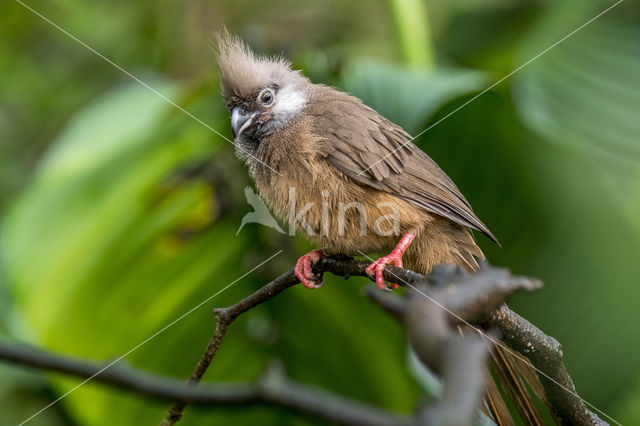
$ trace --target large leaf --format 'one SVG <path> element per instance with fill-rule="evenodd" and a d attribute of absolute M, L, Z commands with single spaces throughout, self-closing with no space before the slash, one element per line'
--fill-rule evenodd
<path fill-rule="evenodd" d="M 195 159 L 206 158 L 225 142 L 213 143 L 210 131 L 136 85 L 125 85 L 107 94 L 73 118 L 44 159 L 32 184 L 4 218 L 1 245 L 8 268 L 8 277 L 17 301 L 13 334 L 57 351 L 102 360 L 118 357 L 277 251 L 284 241 L 278 233 L 248 225 L 236 238 L 235 231 L 248 206 L 231 206 L 232 214 L 216 218 L 216 194 L 210 186 L 197 181 L 159 190 L 177 168 Z M 272 357 L 282 358 L 291 377 L 395 409 L 409 411 L 419 394 L 406 369 L 402 332 L 389 317 L 363 299 L 357 283 L 328 279 L 326 287 L 314 293 L 298 287 L 237 321 L 207 375 L 207 380 L 251 380 L 258 376 Z M 128 356 L 127 361 L 145 369 L 181 377 L 188 377 L 213 329 L 212 306 L 223 306 L 238 300 L 290 267 L 298 252 L 292 252 L 259 277 L 247 277 Z M 168 406 L 88 383 L 61 401 L 80 424 L 153 424 L 161 418 Z M 189 424 L 256 424 L 296 424 L 296 416 L 278 410 L 259 408 L 244 411 L 188 410 Z M 78 383 L 76 379 L 55 379 L 56 388 L 61 394 Z M 201 230 L 185 240 L 182 229 L 195 226 Z M 165 92 L 181 97 L 181 91 L 160 85 Z M 214 113 L 226 121 L 226 115 L 219 108 Z M 260 338 L 266 333 L 277 338 Z M 206 95 L 204 104 L 212 104 Z"/>
<path fill-rule="evenodd" d="M 640 296 L 637 287 L 628 283 L 637 281 L 637 254 L 640 249 L 640 122 L 637 118 L 640 113 L 640 50 L 637 11 L 634 5 L 624 2 L 557 45 L 531 63 L 513 78 L 514 98 L 521 119 L 535 134 L 536 146 L 530 148 L 530 162 L 538 170 L 532 177 L 537 194 L 547 202 L 546 214 L 550 219 L 547 243 L 535 263 L 553 288 L 553 297 L 536 296 L 526 305 L 532 312 L 542 303 L 546 315 L 532 314 L 563 343 L 569 367 L 582 395 L 619 421 L 638 423 L 637 409 L 624 412 L 627 417 L 619 418 L 620 412 L 609 412 L 640 373 L 636 360 L 640 354 L 640 346 L 628 336 L 639 334 L 625 319 L 635 316 L 635 304 L 627 302 Z M 523 63 L 614 3 L 595 1 L 590 2 L 568 1 L 551 6 L 536 28 L 523 43 L 517 63 Z M 625 351 L 612 354 L 611 347 L 625 346 Z"/>
<path fill-rule="evenodd" d="M 14 333 L 55 350 L 102 360 L 120 355 L 148 336 L 229 281 L 239 269 L 222 267 L 243 247 L 243 239 L 233 236 L 233 226 L 219 226 L 184 242 L 178 232 L 216 198 L 208 185 L 193 183 L 163 194 L 159 190 L 161 183 L 181 164 L 210 154 L 217 145 L 212 143 L 209 130 L 191 121 L 160 98 L 138 85 L 126 85 L 108 94 L 81 113 L 53 145 L 30 187 L 11 210 L 3 222 L 2 245 L 10 283 L 18 303 L 20 320 L 13 323 Z M 88 388 L 64 401 L 78 408 L 74 415 L 90 424 L 109 423 L 100 410 L 108 410 L 113 394 Z M 166 334 L 164 342 L 193 342 L 200 347 L 209 330 L 195 328 L 192 335 L 177 327 Z M 156 368 L 175 364 L 174 374 L 187 372 L 189 366 L 180 367 L 181 354 L 174 350 L 165 357 L 155 356 Z M 153 368 L 153 362 L 149 362 L 149 348 L 130 358 L 142 357 L 146 367 Z M 171 95 L 178 94 L 176 88 L 163 82 L 155 86 Z M 215 207 L 204 212 L 204 223 L 214 220 Z M 123 420 L 144 410 L 122 411 Z M 206 285 L 214 274 L 220 281 L 212 288 Z"/>
<path fill-rule="evenodd" d="M 407 67 L 371 61 L 359 61 L 347 68 L 342 78 L 343 89 L 359 97 L 368 105 L 412 134 L 417 134 L 425 128 L 427 119 L 438 109 L 451 100 L 462 95 L 481 89 L 487 80 L 485 74 L 477 71 L 454 69 L 433 70 Z"/>
<path fill-rule="evenodd" d="M 614 197 L 615 208 L 624 208 L 630 215 L 630 223 L 635 227 L 640 226 L 637 216 L 640 206 L 629 193 L 640 187 L 640 122 L 637 118 L 640 108 L 640 88 L 638 84 L 640 73 L 640 29 L 634 21 L 630 5 L 621 4 L 570 37 L 533 62 L 515 77 L 515 100 L 524 122 L 547 140 L 572 150 L 588 154 L 594 163 L 594 173 L 601 173 Z M 603 1 L 580 2 L 573 1 L 554 8 L 544 24 L 528 38 L 521 51 L 520 61 L 533 56 L 562 36 L 602 11 L 612 3 Z"/>

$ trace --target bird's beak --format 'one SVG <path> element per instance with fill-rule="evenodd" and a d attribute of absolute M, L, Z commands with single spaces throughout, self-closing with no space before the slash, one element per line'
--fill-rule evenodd
<path fill-rule="evenodd" d="M 256 113 L 254 112 L 244 113 L 238 106 L 232 109 L 231 122 L 232 130 L 234 138 L 237 138 L 247 127 L 251 125 L 253 119 Z"/>

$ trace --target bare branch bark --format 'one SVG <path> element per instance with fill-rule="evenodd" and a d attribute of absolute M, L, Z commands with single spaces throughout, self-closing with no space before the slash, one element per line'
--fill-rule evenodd
<path fill-rule="evenodd" d="M 504 269 L 484 267 L 472 276 L 457 268 L 443 266 L 436 269 L 431 276 L 431 283 L 427 277 L 409 286 L 409 299 L 402 317 L 409 341 L 417 356 L 424 364 L 441 377 L 443 385 L 443 392 L 438 402 L 425 405 L 420 411 L 419 417 L 421 424 L 430 425 L 434 424 L 455 426 L 472 425 L 477 422 L 478 409 L 485 393 L 486 363 L 490 348 L 483 336 L 485 331 L 474 331 L 464 323 L 485 317 L 503 303 L 508 296 L 519 290 L 532 290 L 538 288 L 540 284 L 534 281 L 513 277 Z M 444 283 L 434 286 L 432 281 Z"/>
<path fill-rule="evenodd" d="M 115 365 L 103 371 L 103 365 L 77 358 L 55 354 L 32 346 L 0 340 L 0 358 L 15 364 L 53 371 L 83 378 L 93 377 L 93 380 L 147 396 L 165 400 L 173 400 L 210 406 L 239 407 L 265 403 L 289 408 L 304 414 L 318 417 L 333 422 L 346 425 L 369 425 L 388 426 L 413 424 L 411 418 L 405 415 L 388 412 L 368 404 L 290 380 L 278 364 L 272 364 L 257 381 L 245 383 L 208 383 L 199 387 L 185 386 L 184 382 L 164 376 L 150 373 L 124 365 Z"/>
<path fill-rule="evenodd" d="M 578 396 L 572 380 L 563 363 L 563 353 L 560 343 L 555 339 L 547 335 L 531 323 L 503 305 L 491 314 L 487 321 L 490 326 L 501 329 L 503 333 L 503 341 L 513 349 L 527 357 L 536 368 L 541 370 L 543 374 L 537 373 L 544 388 L 548 405 L 557 423 L 565 425 L 603 425 L 608 424 L 591 411 L 584 401 Z"/>
<path fill-rule="evenodd" d="M 237 317 L 252 308 L 274 297 L 281 292 L 299 282 L 294 273 L 293 268 L 288 271 L 264 286 L 246 298 L 227 308 L 218 308 L 213 310 L 217 318 L 216 327 L 213 335 L 187 383 L 190 386 L 196 386 L 206 372 L 223 340 L 230 326 Z M 172 405 L 161 423 L 161 426 L 168 426 L 173 425 L 181 419 L 186 405 L 186 401 L 177 401 Z"/>
<path fill-rule="evenodd" d="M 274 297 L 283 291 L 299 282 L 292 268 L 291 269 L 246 298 L 229 307 L 213 309 L 217 319 L 217 324 L 213 336 L 190 377 L 188 384 L 194 386 L 198 383 L 206 372 L 225 336 L 228 329 L 235 319 L 247 311 Z M 358 276 L 366 276 L 365 270 L 369 263 L 362 261 L 355 261 L 349 258 L 339 257 L 325 257 L 314 268 L 317 272 L 322 273 L 329 271 L 337 275 L 348 277 L 353 275 Z M 186 403 L 182 401 L 178 401 L 172 405 L 160 426 L 172 426 L 182 418 Z"/>
<path fill-rule="evenodd" d="M 100 373 L 102 366 L 80 359 L 51 354 L 38 349 L 0 341 L 0 358 L 18 364 L 60 372 L 86 378 L 98 373 L 95 380 L 152 397 L 176 401 L 163 421 L 163 425 L 172 425 L 180 419 L 187 403 L 232 407 L 266 403 L 282 406 L 340 424 L 354 425 L 361 424 L 383 425 L 400 424 L 465 423 L 475 415 L 481 395 L 485 359 L 488 352 L 486 342 L 468 333 L 463 336 L 457 334 L 460 318 L 500 329 L 507 344 L 516 351 L 528 357 L 537 369 L 551 410 L 558 423 L 583 425 L 606 424 L 581 401 L 562 362 L 562 352 L 559 343 L 501 304 L 513 291 L 538 289 L 540 282 L 531 279 L 511 276 L 506 270 L 485 265 L 477 274 L 469 275 L 450 267 L 439 267 L 428 278 L 407 269 L 389 267 L 384 270 L 385 279 L 407 286 L 406 299 L 376 291 L 368 291 L 369 297 L 404 324 L 412 347 L 420 359 L 443 379 L 443 394 L 437 402 L 423 405 L 414 417 L 388 412 L 366 404 L 291 381 L 278 369 L 269 369 L 261 379 L 247 383 L 208 383 L 196 388 L 220 347 L 229 328 L 237 317 L 298 283 L 292 269 L 234 305 L 213 310 L 217 317 L 216 330 L 187 383 L 116 364 Z M 342 257 L 326 257 L 313 267 L 319 273 L 330 272 L 343 277 L 364 276 L 369 262 Z"/>
<path fill-rule="evenodd" d="M 503 336 L 502 341 L 515 351 L 527 357 L 534 367 L 543 386 L 547 404 L 557 424 L 570 425 L 604 425 L 609 424 L 598 417 L 577 394 L 573 383 L 563 363 L 563 353 L 559 343 L 502 303 L 507 296 L 517 288 L 533 290 L 542 286 L 539 280 L 522 277 L 510 277 L 505 269 L 490 267 L 484 264 L 478 273 L 468 276 L 465 280 L 461 290 L 459 273 L 454 268 L 447 266 L 437 267 L 429 277 L 422 277 L 414 273 L 407 274 L 394 268 L 389 271 L 392 279 L 402 285 L 416 288 L 456 315 L 468 321 L 481 323 L 490 328 L 499 329 Z M 446 346 L 432 335 L 412 339 L 414 349 L 427 365 L 434 370 L 443 369 L 441 351 L 435 350 L 439 345 Z M 371 290 L 366 294 L 391 315 L 401 320 L 406 316 L 407 302 L 395 296 Z M 440 338 L 445 335 L 445 319 L 425 305 L 429 313 L 422 319 L 437 325 L 441 331 Z M 454 315 L 447 315 L 447 321 L 455 323 L 459 321 Z M 443 404 L 433 411 L 443 410 L 447 402 L 443 394 Z M 453 380 L 442 380 L 446 384 L 465 383 Z M 467 363 L 459 363 L 460 368 L 464 368 L 475 360 L 468 360 Z M 433 332 L 433 328 L 429 329 L 419 328 L 420 333 Z M 407 331 L 411 336 L 411 327 L 407 324 Z M 452 410 L 453 415 L 460 414 Z"/>
<path fill-rule="evenodd" d="M 462 336 L 453 334 L 448 336 L 443 347 L 442 354 L 443 364 L 440 373 L 443 385 L 443 391 L 439 400 L 434 403 L 427 403 L 420 408 L 419 415 L 419 424 L 423 425 L 460 426 L 477 424 L 478 410 L 485 392 L 484 382 L 486 378 L 484 374 L 487 358 L 490 348 L 480 337 L 472 335 Z"/>

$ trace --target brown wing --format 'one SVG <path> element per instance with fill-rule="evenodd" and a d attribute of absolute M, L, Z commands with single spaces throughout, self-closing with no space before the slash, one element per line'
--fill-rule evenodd
<path fill-rule="evenodd" d="M 428 211 L 445 217 L 461 225 L 480 231 L 498 244 L 498 241 L 489 230 L 475 215 L 470 205 L 451 180 L 430 157 L 410 141 L 411 137 L 404 130 L 365 105 L 358 99 L 325 86 L 318 86 L 312 100 L 316 119 L 315 130 L 328 144 L 326 151 L 328 162 L 346 175 L 358 182 L 395 195 L 423 208 Z"/>

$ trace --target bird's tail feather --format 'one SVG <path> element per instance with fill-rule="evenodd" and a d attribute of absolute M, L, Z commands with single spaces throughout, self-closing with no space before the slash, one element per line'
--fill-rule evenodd
<path fill-rule="evenodd" d="M 528 360 L 521 355 L 505 347 L 501 344 L 494 344 L 490 356 L 490 365 L 496 379 L 500 384 L 504 392 L 515 406 L 523 422 L 527 425 L 545 425 L 529 390 L 530 388 L 539 399 L 544 399 L 544 391 L 537 375 Z M 499 416 L 494 419 L 498 425 L 514 423 L 511 417 L 503 419 L 502 412 L 498 412 Z M 498 398 L 500 394 L 493 393 L 488 398 Z"/>
<path fill-rule="evenodd" d="M 485 403 L 482 409 L 495 423 L 501 426 L 510 426 L 515 424 L 504 398 L 503 393 L 511 401 L 516 408 L 525 425 L 545 425 L 529 389 L 541 400 L 544 401 L 544 391 L 536 372 L 529 361 L 522 355 L 506 347 L 503 342 L 490 340 L 485 336 L 492 349 L 490 355 L 489 364 L 493 377 L 487 367 L 486 395 Z M 475 258 L 484 259 L 483 253 L 475 243 L 470 233 L 456 242 L 458 249 L 451 262 L 473 272 L 479 268 Z M 462 333 L 477 332 L 467 327 L 459 327 Z"/>
<path fill-rule="evenodd" d="M 488 368 L 487 367 L 485 385 L 486 395 L 485 402 L 482 408 L 483 412 L 499 426 L 512 426 L 515 424 L 513 419 L 496 383 L 493 379 Z"/>
<path fill-rule="evenodd" d="M 529 392 L 530 387 L 536 397 L 544 401 L 544 391 L 536 372 L 527 359 L 518 353 L 509 349 L 501 342 L 496 342 L 483 334 L 485 339 L 491 348 L 489 363 L 487 367 L 485 385 L 485 399 L 481 410 L 499 426 L 513 426 L 515 423 L 504 397 L 503 392 L 516 408 L 525 425 L 545 425 L 532 396 Z M 478 331 L 468 326 L 458 326 L 460 334 L 474 333 Z"/>

